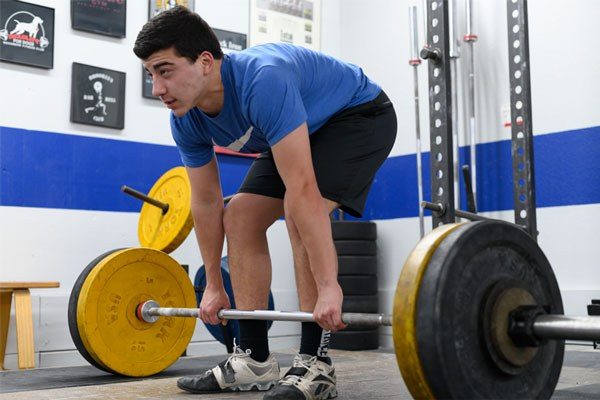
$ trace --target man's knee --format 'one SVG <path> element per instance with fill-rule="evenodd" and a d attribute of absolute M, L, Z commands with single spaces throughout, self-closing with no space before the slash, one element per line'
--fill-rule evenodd
<path fill-rule="evenodd" d="M 245 224 L 242 222 L 245 217 L 243 209 L 243 205 L 238 202 L 231 201 L 224 210 L 223 219 L 223 225 L 225 233 L 228 238 L 232 237 L 236 237 L 241 234 Z"/>
<path fill-rule="evenodd" d="M 262 201 L 254 197 L 236 195 L 229 203 L 224 211 L 223 224 L 226 236 L 230 239 L 250 234 L 254 235 L 261 234 L 265 234 L 267 229 L 277 219 L 280 212 L 277 206 L 272 204 L 272 200 Z"/>

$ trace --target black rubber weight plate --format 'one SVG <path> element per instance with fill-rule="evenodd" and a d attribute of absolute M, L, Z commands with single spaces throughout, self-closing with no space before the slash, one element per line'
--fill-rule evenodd
<path fill-rule="evenodd" d="M 378 305 L 378 295 L 362 296 L 345 295 L 343 299 L 342 310 L 343 312 L 362 313 L 377 313 L 379 308 Z"/>
<path fill-rule="evenodd" d="M 338 277 L 338 281 L 342 289 L 344 295 L 376 295 L 378 291 L 377 282 L 377 277 L 372 275 L 352 275 L 348 276 L 340 275 Z"/>
<path fill-rule="evenodd" d="M 377 275 L 377 256 L 338 256 L 338 275 Z"/>
<path fill-rule="evenodd" d="M 334 240 L 376 240 L 377 234 L 376 224 L 374 222 L 354 221 L 332 221 L 332 234 Z"/>
<path fill-rule="evenodd" d="M 87 265 L 76 280 L 69 299 L 68 312 L 68 321 L 69 329 L 73 342 L 80 353 L 89 363 L 97 368 L 110 373 L 114 373 L 113 371 L 99 364 L 87 351 L 82 341 L 78 330 L 77 317 L 77 305 L 80 292 L 86 278 L 96 265 L 109 255 L 123 249 L 115 249 L 106 252 L 96 258 Z"/>
<path fill-rule="evenodd" d="M 417 306 L 417 338 L 419 354 L 427 382 L 436 398 L 470 399 L 479 398 L 510 399 L 549 399 L 555 387 L 561 370 L 564 351 L 564 341 L 554 340 L 539 348 L 535 357 L 516 374 L 511 375 L 503 371 L 495 364 L 487 346 L 482 323 L 487 296 L 494 285 L 509 280 L 517 281 L 529 291 L 538 304 L 549 306 L 551 314 L 563 314 L 560 292 L 554 274 L 548 261 L 536 242 L 524 231 L 507 223 L 491 221 L 466 223 L 452 232 L 435 251 L 421 281 Z"/>
<path fill-rule="evenodd" d="M 364 350 L 377 349 L 379 346 L 379 334 L 378 329 L 370 329 L 372 330 L 352 331 L 346 331 L 344 330 L 336 332 L 331 335 L 330 347 L 331 349 L 352 350 Z"/>
<path fill-rule="evenodd" d="M 375 241 L 361 240 L 334 240 L 334 242 L 338 256 L 373 256 L 377 254 L 377 244 Z"/>

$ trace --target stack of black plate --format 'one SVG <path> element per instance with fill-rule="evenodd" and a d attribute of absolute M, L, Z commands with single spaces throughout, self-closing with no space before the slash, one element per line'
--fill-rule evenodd
<path fill-rule="evenodd" d="M 338 279 L 344 294 L 344 300 L 341 312 L 370 313 L 378 313 L 377 254 L 377 232 L 375 223 L 366 221 L 332 221 L 332 230 L 334 242 L 337 251 L 339 268 Z M 349 350 L 360 350 L 375 349 L 379 347 L 379 336 L 378 327 L 350 326 L 344 330 L 332 334 L 330 348 Z"/>

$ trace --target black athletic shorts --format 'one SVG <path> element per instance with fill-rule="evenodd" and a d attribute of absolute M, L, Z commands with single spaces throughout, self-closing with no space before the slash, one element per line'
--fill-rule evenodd
<path fill-rule="evenodd" d="M 318 130 L 310 135 L 310 141 L 313 164 L 319 189 L 323 197 L 340 204 L 342 210 L 355 217 L 361 217 L 370 187 L 377 171 L 389 155 L 395 140 L 397 128 L 396 116 L 392 103 L 383 91 L 373 100 L 342 111 L 334 115 Z M 238 191 L 242 193 L 250 193 L 283 199 L 285 192 L 285 186 L 277 170 L 271 150 L 261 154 L 255 159 Z"/>

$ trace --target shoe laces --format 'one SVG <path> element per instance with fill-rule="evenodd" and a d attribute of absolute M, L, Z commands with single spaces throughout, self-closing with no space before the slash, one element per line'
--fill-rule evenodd
<path fill-rule="evenodd" d="M 299 353 L 298 355 L 294 361 L 294 367 L 301 367 L 305 368 L 309 370 L 315 365 L 317 360 L 317 356 L 311 356 L 308 358 L 303 358 Z"/>
<path fill-rule="evenodd" d="M 230 367 L 232 367 L 232 362 L 238 358 L 247 357 L 251 355 L 251 349 L 246 349 L 245 351 L 239 347 L 236 343 L 235 338 L 233 340 L 233 345 L 234 347 L 233 352 L 229 358 L 227 360 L 225 364 L 225 368 Z"/>
<path fill-rule="evenodd" d="M 304 368 L 308 372 L 314 372 L 310 370 L 316 365 L 317 357 L 312 355 L 310 358 L 304 358 L 299 354 L 295 357 L 292 368 Z M 293 374 L 284 376 L 279 383 L 282 385 L 290 385 L 299 386 L 305 378 L 306 373 L 303 375 L 297 375 Z"/>
<path fill-rule="evenodd" d="M 237 359 L 244 357 L 250 356 L 251 352 L 251 349 L 246 349 L 245 351 L 239 347 L 236 343 L 235 337 L 233 340 L 233 352 L 228 358 L 223 365 L 223 368 L 233 370 L 232 362 Z M 210 369 L 205 372 L 205 375 L 212 373 L 212 369 Z"/>

